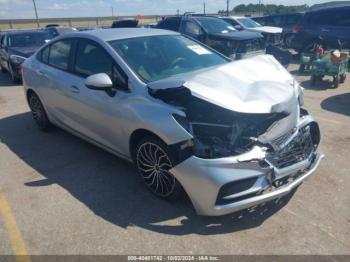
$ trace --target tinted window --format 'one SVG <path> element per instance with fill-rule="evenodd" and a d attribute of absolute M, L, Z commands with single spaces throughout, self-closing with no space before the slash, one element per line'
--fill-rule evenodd
<path fill-rule="evenodd" d="M 46 43 L 46 40 L 48 40 L 52 38 L 48 33 L 44 32 L 29 32 L 27 33 L 21 33 L 10 35 L 9 34 L 8 41 L 8 46 L 11 47 L 32 47 L 41 46 Z"/>
<path fill-rule="evenodd" d="M 210 33 L 226 33 L 236 31 L 232 26 L 232 25 L 221 19 L 208 17 L 198 17 L 197 20 L 206 31 Z"/>
<path fill-rule="evenodd" d="M 177 35 L 163 35 L 161 36 L 153 36 L 111 41 L 110 43 L 116 51 L 131 68 L 137 74 L 146 82 L 150 82 L 162 79 L 183 73 L 210 67 L 226 63 L 229 63 L 225 58 L 215 53 L 203 46 L 183 36 Z"/>
<path fill-rule="evenodd" d="M 68 69 L 69 59 L 72 41 L 70 40 L 62 40 L 52 44 L 50 48 L 49 60 L 49 64 L 56 67 L 61 69 L 66 70 Z"/>
<path fill-rule="evenodd" d="M 299 21 L 301 16 L 299 15 L 288 15 L 286 18 L 285 24 L 288 25 L 296 25 Z"/>
<path fill-rule="evenodd" d="M 112 69 L 113 61 L 111 57 L 109 56 L 105 50 L 96 44 L 90 41 L 80 40 L 78 46 L 76 53 L 76 58 L 74 71 L 80 75 L 87 76 L 99 73 L 107 73 L 111 78 L 112 74 Z"/>
<path fill-rule="evenodd" d="M 263 25 L 265 24 L 265 18 L 263 17 L 254 17 L 253 20 L 254 20 L 260 24 Z"/>
<path fill-rule="evenodd" d="M 49 61 L 49 54 L 50 48 L 49 46 L 47 47 L 41 51 L 41 61 L 45 63 L 48 63 Z"/>
<path fill-rule="evenodd" d="M 254 28 L 261 27 L 261 25 L 255 21 L 249 18 L 239 18 L 237 19 L 239 23 L 240 23 L 245 27 L 250 28 Z"/>
<path fill-rule="evenodd" d="M 159 23 L 157 27 L 162 29 L 166 29 L 174 31 L 179 31 L 179 28 L 181 20 L 180 18 L 167 18 Z"/>
<path fill-rule="evenodd" d="M 334 13 L 327 11 L 321 11 L 323 12 L 318 12 L 313 14 L 308 18 L 308 22 L 311 24 L 325 25 L 329 25 L 333 24 L 334 15 L 335 15 Z"/>
<path fill-rule="evenodd" d="M 230 25 L 235 26 L 239 25 L 239 23 L 234 20 L 230 18 L 224 18 L 222 19 L 230 24 Z"/>
<path fill-rule="evenodd" d="M 184 32 L 191 35 L 200 35 L 201 31 L 200 27 L 196 24 L 195 23 L 190 21 L 186 21 L 184 25 Z"/>
<path fill-rule="evenodd" d="M 272 16 L 268 18 L 268 23 L 269 25 L 278 26 L 282 25 L 282 17 L 280 16 Z"/>

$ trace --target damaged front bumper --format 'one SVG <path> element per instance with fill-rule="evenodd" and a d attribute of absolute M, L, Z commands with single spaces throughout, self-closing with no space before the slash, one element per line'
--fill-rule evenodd
<path fill-rule="evenodd" d="M 224 215 L 260 204 L 286 195 L 299 185 L 316 170 L 324 156 L 318 147 L 312 148 L 303 159 L 296 161 L 289 165 L 276 167 L 278 166 L 270 160 L 269 154 L 264 146 L 254 146 L 249 152 L 236 156 L 214 159 L 204 159 L 192 156 L 170 170 L 182 185 L 190 198 L 196 210 L 199 215 L 214 216 Z M 299 123 L 298 130 L 301 130 L 314 122 L 311 116 L 307 116 L 304 120 Z M 295 148 L 292 148 L 290 154 L 294 152 Z"/>

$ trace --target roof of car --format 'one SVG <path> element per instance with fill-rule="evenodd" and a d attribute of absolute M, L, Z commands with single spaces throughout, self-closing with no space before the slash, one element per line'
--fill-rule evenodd
<path fill-rule="evenodd" d="M 101 39 L 105 41 L 118 40 L 132 38 L 144 37 L 148 36 L 169 35 L 176 35 L 180 34 L 172 31 L 171 31 L 159 29 L 147 28 L 112 28 L 110 29 L 101 29 L 88 31 L 84 31 L 75 33 L 70 33 L 69 36 L 94 36 Z"/>
<path fill-rule="evenodd" d="M 30 30 L 26 29 L 28 30 L 19 30 L 7 31 L 4 33 L 12 35 L 18 34 L 29 33 L 37 33 L 39 32 L 46 33 L 48 32 L 44 29 L 28 29 Z"/>
<path fill-rule="evenodd" d="M 245 18 L 249 18 L 251 17 L 237 16 L 230 16 L 226 18 L 230 18 L 237 19 Z"/>

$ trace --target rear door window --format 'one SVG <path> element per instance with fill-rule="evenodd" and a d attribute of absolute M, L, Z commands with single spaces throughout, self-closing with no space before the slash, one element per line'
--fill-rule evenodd
<path fill-rule="evenodd" d="M 300 16 L 298 15 L 289 15 L 285 17 L 287 18 L 286 19 L 285 24 L 288 25 L 295 25 L 299 22 Z"/>
<path fill-rule="evenodd" d="M 68 70 L 69 61 L 72 43 L 72 39 L 67 39 L 59 41 L 58 41 L 54 43 L 51 45 L 49 55 L 49 59 L 48 63 L 53 66 L 60 69 L 64 70 Z"/>
<path fill-rule="evenodd" d="M 201 31 L 201 28 L 195 23 L 191 21 L 186 21 L 184 27 L 184 32 L 190 35 L 196 36 L 200 35 Z"/>

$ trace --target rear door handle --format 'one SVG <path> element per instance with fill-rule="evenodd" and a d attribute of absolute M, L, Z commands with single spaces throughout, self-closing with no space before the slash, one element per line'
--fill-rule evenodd
<path fill-rule="evenodd" d="M 74 93 L 80 93 L 80 90 L 77 86 L 73 85 L 71 86 L 70 87 L 70 88 L 73 94 Z"/>

